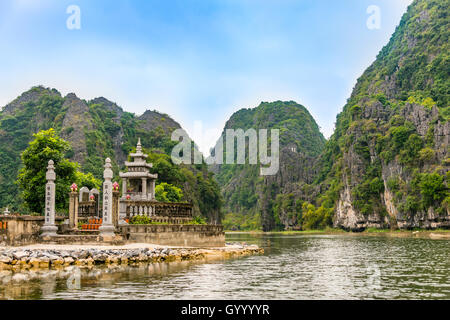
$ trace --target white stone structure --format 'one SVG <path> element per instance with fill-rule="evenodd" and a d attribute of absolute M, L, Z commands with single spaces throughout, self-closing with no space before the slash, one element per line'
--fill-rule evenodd
<path fill-rule="evenodd" d="M 89 197 L 90 193 L 89 189 L 86 187 L 82 187 L 79 192 L 79 202 L 88 201 L 89 201 Z"/>
<path fill-rule="evenodd" d="M 103 216 L 102 225 L 99 229 L 101 236 L 114 236 L 114 231 L 115 229 L 113 224 L 112 213 L 113 190 L 112 183 L 113 173 L 112 168 L 111 161 L 108 157 L 105 162 L 104 178 L 105 180 L 103 184 Z"/>
<path fill-rule="evenodd" d="M 150 168 L 152 168 L 152 164 L 145 161 L 148 155 L 143 153 L 140 139 L 139 137 L 136 149 L 136 153 L 131 153 L 130 156 L 133 160 L 130 162 L 126 161 L 125 164 L 128 172 L 120 172 L 119 175 L 122 179 L 122 195 L 120 199 L 119 216 L 119 224 L 123 224 L 126 216 L 126 205 L 127 195 L 131 201 L 155 201 L 155 185 L 158 175 L 150 173 Z"/>
<path fill-rule="evenodd" d="M 41 229 L 42 232 L 41 237 L 51 236 L 55 236 L 58 229 L 55 223 L 55 193 L 56 185 L 55 187 L 56 174 L 54 170 L 54 163 L 51 159 L 48 164 L 46 176 L 47 182 L 46 186 L 45 203 L 45 222 Z"/>
<path fill-rule="evenodd" d="M 130 156 L 134 160 L 131 162 L 126 161 L 125 165 L 127 168 L 127 172 L 120 172 L 119 175 L 122 179 L 122 199 L 125 200 L 127 194 L 130 196 L 130 200 L 155 200 L 155 183 L 158 176 L 155 174 L 150 173 L 150 168 L 152 168 L 152 164 L 145 161 L 148 155 L 143 153 L 140 138 L 139 138 L 136 149 L 136 153 L 131 153 Z"/>
<path fill-rule="evenodd" d="M 89 199 L 92 196 L 94 196 L 95 204 L 95 215 L 98 216 L 99 214 L 99 210 L 100 194 L 99 190 L 98 190 L 94 188 L 94 189 L 91 190 L 89 194 Z"/>

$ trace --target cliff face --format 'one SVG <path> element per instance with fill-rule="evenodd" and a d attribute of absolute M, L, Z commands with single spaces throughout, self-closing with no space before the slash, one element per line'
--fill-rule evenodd
<path fill-rule="evenodd" d="M 449 105 L 450 72 L 449 67 L 449 24 L 448 9 L 450 4 L 449 0 L 416 0 L 408 9 L 388 44 L 382 50 L 375 61 L 358 80 L 351 96 L 343 110 L 337 117 L 336 130 L 328 143 L 321 159 L 322 169 L 318 180 L 323 186 L 338 185 L 337 197 L 333 199 L 335 203 L 334 226 L 357 230 L 371 227 L 426 228 L 450 227 L 448 180 L 449 176 L 449 144 L 450 126 L 448 120 L 450 114 Z"/>
<path fill-rule="evenodd" d="M 262 227 L 265 231 L 277 228 L 295 228 L 299 226 L 297 219 L 281 213 L 276 213 L 274 207 L 276 200 L 287 196 L 302 199 L 309 196 L 302 192 L 302 186 L 312 182 L 316 173 L 314 167 L 317 157 L 323 149 L 325 140 L 319 130 L 318 126 L 306 108 L 292 101 L 286 102 L 279 101 L 270 103 L 264 102 L 254 109 L 242 109 L 231 116 L 225 126 L 223 136 L 225 136 L 226 129 L 241 129 L 245 131 L 251 128 L 256 130 L 263 129 L 280 129 L 280 137 L 279 170 L 274 176 L 260 176 L 260 165 L 248 165 L 248 154 L 245 165 L 226 164 L 215 167 L 216 176 L 222 191 L 226 213 L 231 213 L 253 223 L 250 228 Z"/>
<path fill-rule="evenodd" d="M 72 148 L 73 153 L 71 160 L 75 161 L 83 165 L 88 154 L 87 151 L 85 130 L 93 130 L 93 121 L 90 115 L 88 105 L 74 94 L 71 93 L 66 96 L 62 107 L 65 111 L 64 118 L 62 125 L 62 132 L 61 137 L 70 143 Z"/>

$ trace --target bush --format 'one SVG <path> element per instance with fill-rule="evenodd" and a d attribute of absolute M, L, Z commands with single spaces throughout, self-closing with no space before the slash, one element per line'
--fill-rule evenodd
<path fill-rule="evenodd" d="M 429 147 L 425 147 L 419 151 L 419 156 L 421 161 L 425 163 L 430 162 L 434 159 L 435 155 L 435 153 L 433 149 Z"/>
<path fill-rule="evenodd" d="M 392 176 L 394 177 L 390 177 L 387 181 L 387 185 L 390 190 L 395 193 L 396 192 L 399 190 L 400 185 L 398 176 Z"/>
<path fill-rule="evenodd" d="M 147 216 L 142 216 L 138 215 L 131 218 L 130 223 L 130 224 L 137 225 L 142 225 L 151 224 L 152 222 L 151 218 L 150 218 Z"/>
<path fill-rule="evenodd" d="M 182 190 L 179 188 L 173 185 L 164 182 L 162 183 L 161 183 L 155 187 L 155 199 L 161 202 L 179 202 L 183 196 Z"/>
<path fill-rule="evenodd" d="M 432 206 L 434 203 L 442 201 L 448 194 L 447 189 L 444 183 L 444 177 L 437 173 L 424 173 L 420 175 L 420 181 L 419 183 L 420 191 L 423 197 L 424 202 L 427 207 Z"/>
<path fill-rule="evenodd" d="M 302 228 L 305 230 L 319 229 L 323 229 L 331 225 L 333 212 L 333 208 L 326 208 L 322 206 L 316 208 L 314 205 L 304 201 L 302 208 L 303 218 L 303 223 Z"/>
<path fill-rule="evenodd" d="M 202 225 L 206 225 L 207 223 L 206 221 L 203 217 L 199 216 L 195 216 L 192 221 L 191 221 L 187 224 Z"/>
<path fill-rule="evenodd" d="M 19 172 L 18 179 L 18 184 L 21 190 L 21 196 L 25 202 L 27 209 L 34 212 L 43 213 L 45 205 L 45 197 L 46 173 L 49 160 L 53 160 L 56 174 L 56 209 L 66 210 L 68 207 L 68 195 L 71 184 L 75 182 L 80 186 L 84 185 L 90 188 L 100 188 L 100 181 L 96 179 L 90 174 L 84 174 L 78 171 L 79 165 L 64 158 L 65 152 L 70 148 L 69 143 L 56 135 L 54 129 L 50 129 L 45 131 L 40 131 L 34 135 L 34 140 L 30 142 L 28 148 L 23 151 L 21 158 L 24 165 Z"/>

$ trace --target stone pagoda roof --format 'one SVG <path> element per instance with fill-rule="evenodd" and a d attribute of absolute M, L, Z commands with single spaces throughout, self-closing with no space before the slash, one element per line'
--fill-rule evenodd
<path fill-rule="evenodd" d="M 125 160 L 125 165 L 129 172 L 120 172 L 119 175 L 122 178 L 146 178 L 157 179 L 158 174 L 153 174 L 149 172 L 149 169 L 153 167 L 151 163 L 147 163 L 145 159 L 149 156 L 143 153 L 140 139 L 139 137 L 135 153 L 130 153 L 130 157 L 134 160 L 130 162 Z"/>
<path fill-rule="evenodd" d="M 158 175 L 156 174 L 152 174 L 148 172 L 120 172 L 119 175 L 122 178 L 148 178 L 157 179 Z"/>

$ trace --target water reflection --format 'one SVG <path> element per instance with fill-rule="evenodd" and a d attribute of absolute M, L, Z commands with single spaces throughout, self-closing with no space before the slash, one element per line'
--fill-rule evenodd
<path fill-rule="evenodd" d="M 114 266 L 99 268 L 69 269 L 55 270 L 50 272 L 32 271 L 25 275 L 27 281 L 21 281 L 17 275 L 0 273 L 0 298 L 7 299 L 387 299 L 450 299 L 450 293 L 450 241 L 425 239 L 351 236 L 343 235 L 261 235 L 233 234 L 227 236 L 227 241 L 237 241 L 257 244 L 265 248 L 265 255 L 205 263 L 193 262 L 183 262 L 144 264 L 132 266 Z"/>

